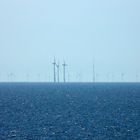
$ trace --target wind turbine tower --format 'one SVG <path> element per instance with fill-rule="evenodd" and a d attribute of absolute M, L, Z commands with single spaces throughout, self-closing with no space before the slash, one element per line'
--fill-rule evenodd
<path fill-rule="evenodd" d="M 29 74 L 26 74 L 26 81 L 29 82 Z"/>
<path fill-rule="evenodd" d="M 121 75 L 122 82 L 124 82 L 124 78 L 125 74 L 123 72 Z"/>
<path fill-rule="evenodd" d="M 54 76 L 54 84 L 56 81 L 56 75 L 55 70 L 56 62 L 54 57 L 54 62 L 51 64 L 53 64 Z"/>
<path fill-rule="evenodd" d="M 136 74 L 136 82 L 140 81 L 139 80 L 139 76 L 137 72 Z"/>
<path fill-rule="evenodd" d="M 56 63 L 57 71 L 57 80 L 59 84 L 59 65 L 60 67 L 59 63 L 59 61 L 57 65 Z"/>
<path fill-rule="evenodd" d="M 65 69 L 67 65 L 65 62 L 65 60 L 63 64 L 62 63 L 63 69 L 63 79 L 65 83 L 66 81 L 65 74 L 66 70 Z"/>

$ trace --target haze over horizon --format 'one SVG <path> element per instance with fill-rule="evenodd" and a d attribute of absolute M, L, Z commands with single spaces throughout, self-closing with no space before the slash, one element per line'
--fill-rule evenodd
<path fill-rule="evenodd" d="M 95 70 L 97 77 L 96 81 L 132 81 L 136 81 L 136 74 L 139 82 L 140 80 L 140 39 L 140 1 L 138 0 L 96 0 L 73 0 L 69 1 L 63 0 L 13 0 L 0 1 L 0 73 L 0 81 L 9 81 L 8 74 L 13 73 L 15 76 L 12 81 L 26 81 L 29 74 L 29 81 L 53 81 L 53 67 L 52 63 L 55 56 L 58 63 L 58 60 L 61 64 L 60 73 L 60 79 L 62 82 L 62 64 L 64 59 L 68 65 L 67 68 L 67 80 L 72 81 L 92 81 L 92 74 L 93 58 L 95 58 Z M 123 79 L 120 75 L 125 74 Z"/>

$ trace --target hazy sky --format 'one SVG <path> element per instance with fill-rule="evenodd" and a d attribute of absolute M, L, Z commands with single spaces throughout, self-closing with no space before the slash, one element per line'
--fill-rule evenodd
<path fill-rule="evenodd" d="M 49 81 L 52 80 L 53 72 L 52 62 L 54 57 L 62 63 L 64 59 L 68 63 L 67 72 L 67 76 L 69 72 L 69 80 L 74 81 L 78 80 L 85 81 L 92 81 L 92 67 L 93 57 L 95 57 L 95 69 L 98 81 L 110 81 L 108 80 L 120 81 L 121 73 L 125 73 L 124 80 L 127 81 L 136 81 L 136 73 L 140 74 L 140 0 L 1 0 L 0 3 L 0 81 L 4 81 L 8 80 L 7 73 L 15 73 L 14 81 L 25 81 L 28 72 L 30 81 L 45 80 Z"/>

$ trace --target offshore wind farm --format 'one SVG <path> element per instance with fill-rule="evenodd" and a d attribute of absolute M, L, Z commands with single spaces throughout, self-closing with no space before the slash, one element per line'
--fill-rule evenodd
<path fill-rule="evenodd" d="M 125 83 L 130 83 L 135 82 L 133 83 L 140 82 L 140 78 L 139 73 L 123 73 L 125 72 L 115 73 L 116 74 L 109 72 L 103 73 L 99 73 L 96 69 L 95 60 L 94 63 L 91 63 L 91 67 L 89 68 L 90 67 L 85 68 L 89 70 L 86 70 L 91 72 L 89 74 L 88 72 L 89 78 L 87 79 L 81 80 L 81 77 L 83 77 L 88 74 L 86 72 L 82 74 L 80 68 L 78 72 L 75 72 L 71 69 L 69 67 L 65 62 L 61 63 L 58 61 L 57 63 L 55 57 L 53 62 L 52 63 L 52 67 L 50 64 L 50 68 L 47 70 L 46 68 L 46 72 L 40 73 L 33 73 L 35 74 L 29 73 L 25 74 L 21 73 L 20 75 L 13 72 L 9 72 L 8 74 L 2 74 L 4 75 L 0 77 L 0 81 L 1 83 L 6 82 L 42 82 L 49 83 L 49 82 L 53 83 L 57 83 L 62 82 L 60 83 L 73 82 L 84 82 L 93 83 L 98 82 L 103 83 L 109 82 L 120 83 L 127 82 Z M 128 79 L 128 78 L 131 74 L 131 80 Z M 71 75 L 72 77 L 69 76 Z M 72 67 L 71 65 L 70 67 Z M 67 68 L 68 66 L 68 70 Z M 20 78 L 21 77 L 23 78 Z"/>
<path fill-rule="evenodd" d="M 19 82 L 23 83 L 28 82 L 32 83 L 33 82 L 55 83 L 73 83 L 77 82 L 90 83 L 106 83 L 110 82 L 117 83 L 124 83 L 122 82 L 129 83 L 139 83 L 140 81 L 140 77 L 138 72 L 124 72 L 120 71 L 116 73 L 115 71 L 110 72 L 110 71 L 101 72 L 101 71 L 104 67 L 100 67 L 100 69 L 98 68 L 99 64 L 95 61 L 95 57 L 89 64 L 89 62 L 87 63 L 85 62 L 83 66 L 79 67 L 78 72 L 77 70 L 73 70 L 72 63 L 68 65 L 65 61 L 66 60 L 60 61 L 58 60 L 54 57 L 53 61 L 48 64 L 46 69 L 43 72 L 39 71 L 36 74 L 33 69 L 31 71 L 33 72 L 26 72 L 28 73 L 21 72 L 20 74 L 15 72 L 10 72 L 3 74 L 1 74 L 0 79 L 0 81 L 1 83 L 6 82 Z M 81 71 L 83 70 L 81 69 L 85 69 L 85 73 Z M 137 69 L 135 66 L 134 69 Z M 32 63 L 30 66 L 32 67 Z M 108 69 L 109 68 L 105 67 L 106 68 Z M 119 66 L 118 69 L 120 69 Z M 88 79 L 87 77 L 88 74 Z"/>

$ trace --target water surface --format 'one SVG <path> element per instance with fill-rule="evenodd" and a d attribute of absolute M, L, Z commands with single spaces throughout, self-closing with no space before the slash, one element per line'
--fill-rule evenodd
<path fill-rule="evenodd" d="M 140 84 L 132 83 L 113 83 L 115 84 L 107 83 L 97 83 L 99 84 L 85 83 L 57 84 L 45 83 L 1 83 L 0 86 L 0 140 L 22 140 L 26 139 L 33 140 L 80 140 L 84 139 L 85 140 L 139 140 L 140 138 Z"/>

